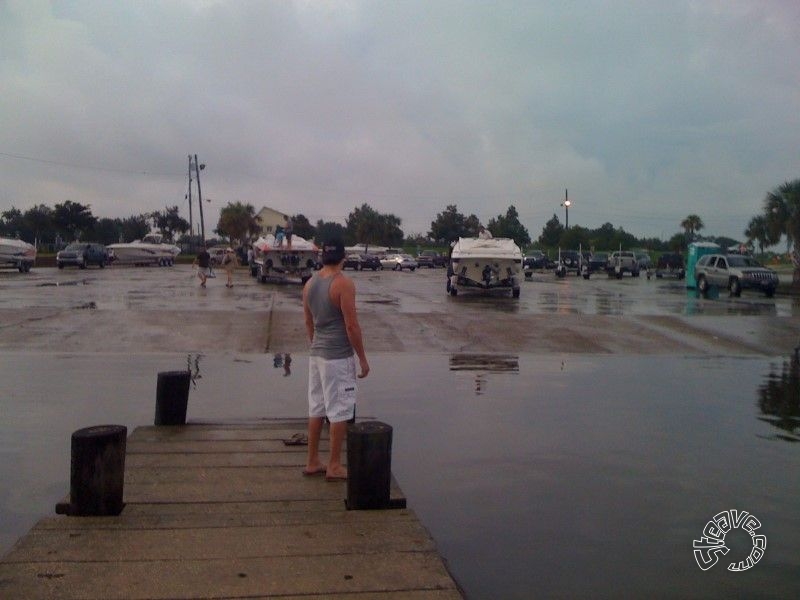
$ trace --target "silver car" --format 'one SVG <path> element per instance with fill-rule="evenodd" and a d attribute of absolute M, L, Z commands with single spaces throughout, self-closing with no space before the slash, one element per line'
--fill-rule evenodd
<path fill-rule="evenodd" d="M 414 258 L 407 254 L 390 254 L 380 260 L 382 268 L 396 270 L 408 269 L 413 272 L 418 266 L 418 264 Z"/>
<path fill-rule="evenodd" d="M 742 289 L 751 289 L 763 291 L 767 297 L 773 297 L 779 281 L 777 273 L 773 270 L 763 266 L 751 257 L 742 255 L 731 255 L 709 254 L 701 257 L 695 267 L 695 279 L 698 290 L 705 296 L 712 285 L 729 290 L 731 296 L 740 296 Z"/>

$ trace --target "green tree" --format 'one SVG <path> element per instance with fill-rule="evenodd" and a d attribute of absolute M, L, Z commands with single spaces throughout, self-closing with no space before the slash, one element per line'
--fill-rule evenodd
<path fill-rule="evenodd" d="M 687 248 L 688 242 L 686 234 L 682 233 L 676 233 L 671 237 L 667 243 L 668 249 L 673 252 L 683 252 Z"/>
<path fill-rule="evenodd" d="M 356 208 L 349 214 L 346 224 L 347 240 L 352 243 L 376 244 L 390 246 L 401 246 L 404 236 L 400 228 L 401 219 L 391 214 L 380 214 L 365 203 L 360 207 Z"/>
<path fill-rule="evenodd" d="M 131 242 L 137 239 L 141 239 L 150 232 L 150 228 L 148 223 L 149 219 L 147 214 L 142 214 L 125 218 L 120 221 L 120 242 Z"/>
<path fill-rule="evenodd" d="M 510 205 L 505 215 L 499 215 L 495 218 L 490 220 L 487 227 L 494 237 L 512 238 L 519 247 L 527 247 L 531 242 L 528 230 L 520 223 L 518 213 L 514 205 Z"/>
<path fill-rule="evenodd" d="M 92 234 L 92 238 L 96 241 L 105 245 L 116 243 L 119 241 L 121 229 L 121 219 L 100 218 L 94 228 Z"/>
<path fill-rule="evenodd" d="M 564 231 L 564 229 L 555 213 L 553 216 L 544 226 L 541 234 L 538 239 L 539 244 L 547 248 L 554 248 L 558 246 L 562 235 Z"/>
<path fill-rule="evenodd" d="M 13 238 L 18 236 L 23 240 L 23 230 L 25 229 L 25 225 L 23 215 L 19 209 L 14 207 L 1 213 L 0 214 L 0 231 L 4 236 Z"/>
<path fill-rule="evenodd" d="M 695 214 L 690 214 L 679 224 L 684 230 L 687 239 L 693 241 L 698 231 L 704 228 L 704 224 L 701 218 Z"/>
<path fill-rule="evenodd" d="M 166 239 L 171 240 L 175 239 L 175 232 L 184 233 L 188 231 L 190 227 L 188 221 L 179 216 L 179 207 L 177 205 L 170 207 L 166 207 L 164 211 L 159 211 L 153 212 L 151 216 L 153 221 L 154 226 Z"/>
<path fill-rule="evenodd" d="M 92 214 L 90 205 L 84 205 L 67 199 L 64 203 L 55 205 L 53 213 L 53 222 L 58 233 L 62 234 L 67 241 L 80 240 L 83 233 L 92 230 L 97 220 Z"/>
<path fill-rule="evenodd" d="M 431 222 L 431 229 L 428 233 L 429 238 L 440 244 L 447 244 L 458 239 L 460 237 L 473 237 L 477 235 L 478 230 L 480 223 L 477 217 L 473 214 L 466 217 L 458 211 L 457 205 L 448 205 L 445 210 L 437 215 L 436 220 Z"/>
<path fill-rule="evenodd" d="M 23 216 L 23 220 L 26 229 L 32 233 L 35 246 L 46 241 L 54 242 L 53 210 L 44 204 L 40 204 L 26 211 Z"/>
<path fill-rule="evenodd" d="M 335 238 L 346 239 L 347 235 L 345 227 L 339 223 L 329 222 L 318 220 L 316 224 L 314 240 L 319 246 L 326 240 Z"/>
<path fill-rule="evenodd" d="M 559 243 L 559 246 L 563 249 L 577 250 L 580 248 L 585 251 L 589 251 L 591 245 L 590 236 L 590 232 L 585 228 L 574 224 L 572 227 L 562 233 Z"/>
<path fill-rule="evenodd" d="M 791 251 L 794 268 L 793 283 L 795 287 L 800 286 L 800 249 L 798 245 L 800 241 L 800 179 L 796 179 L 790 182 L 786 182 L 768 193 L 764 200 L 764 215 L 766 219 L 767 229 L 769 236 L 767 241 L 771 244 L 777 244 L 784 235 L 787 241 L 787 248 Z"/>
<path fill-rule="evenodd" d="M 245 244 L 254 237 L 261 231 L 261 227 L 256 217 L 256 212 L 252 204 L 244 204 L 238 201 L 234 203 L 230 203 L 220 211 L 220 216 L 216 230 L 220 235 L 228 237 L 232 243 L 235 241 L 239 244 Z"/>
<path fill-rule="evenodd" d="M 755 215 L 750 221 L 744 233 L 750 243 L 756 242 L 759 248 L 759 252 L 763 254 L 765 248 L 768 244 L 770 238 L 766 215 Z"/>
<path fill-rule="evenodd" d="M 301 237 L 307 240 L 313 240 L 316 232 L 314 226 L 309 221 L 307 217 L 302 214 L 297 214 L 292 217 L 293 225 L 293 234 Z"/>

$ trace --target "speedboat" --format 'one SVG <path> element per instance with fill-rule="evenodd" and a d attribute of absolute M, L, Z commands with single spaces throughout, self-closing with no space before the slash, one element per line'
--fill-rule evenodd
<path fill-rule="evenodd" d="M 448 270 L 447 291 L 455 296 L 461 288 L 478 288 L 484 290 L 510 290 L 514 298 L 519 298 L 523 258 L 521 250 L 511 238 L 459 238 L 452 248 L 450 263 Z"/>
<path fill-rule="evenodd" d="M 176 257 L 180 252 L 180 248 L 176 245 L 164 242 L 162 234 L 151 233 L 138 240 L 128 243 L 122 243 L 112 244 L 106 247 L 113 253 L 113 260 L 118 263 L 123 264 L 146 265 L 156 264 L 160 266 L 172 266 Z"/>
<path fill-rule="evenodd" d="M 317 266 L 319 250 L 314 243 L 295 234 L 292 238 L 291 247 L 284 240 L 278 241 L 272 233 L 261 237 L 253 243 L 254 259 L 250 267 L 250 273 L 264 284 L 268 279 L 281 282 L 298 281 L 304 284 L 312 275 Z"/>
<path fill-rule="evenodd" d="M 19 270 L 19 272 L 29 272 L 34 263 L 36 256 L 36 247 L 19 239 L 0 237 L 0 266 L 10 266 Z"/>

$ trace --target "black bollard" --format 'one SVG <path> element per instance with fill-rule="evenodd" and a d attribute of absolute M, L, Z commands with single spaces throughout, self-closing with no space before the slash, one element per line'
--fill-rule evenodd
<path fill-rule="evenodd" d="M 366 421 L 348 426 L 347 437 L 347 461 L 348 473 L 346 506 L 348 510 L 362 510 L 395 508 L 400 506 L 390 500 L 392 427 L 384 423 L 376 421 Z"/>
<path fill-rule="evenodd" d="M 156 406 L 154 424 L 158 426 L 185 425 L 191 376 L 190 370 L 184 371 L 158 372 Z"/>
<path fill-rule="evenodd" d="M 77 516 L 108 516 L 120 514 L 124 507 L 123 494 L 127 428 L 120 425 L 100 425 L 81 429 L 74 432 L 71 439 L 71 461 L 70 502 L 56 504 L 56 513 Z"/>

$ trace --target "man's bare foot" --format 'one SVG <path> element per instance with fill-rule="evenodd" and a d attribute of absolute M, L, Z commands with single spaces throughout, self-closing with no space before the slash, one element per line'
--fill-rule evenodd
<path fill-rule="evenodd" d="M 348 473 L 346 468 L 340 466 L 332 469 L 328 468 L 326 475 L 326 481 L 343 481 L 347 480 Z"/>
<path fill-rule="evenodd" d="M 310 476 L 321 475 L 326 474 L 327 470 L 327 466 L 321 463 L 313 465 L 307 465 L 302 471 L 303 476 Z"/>

